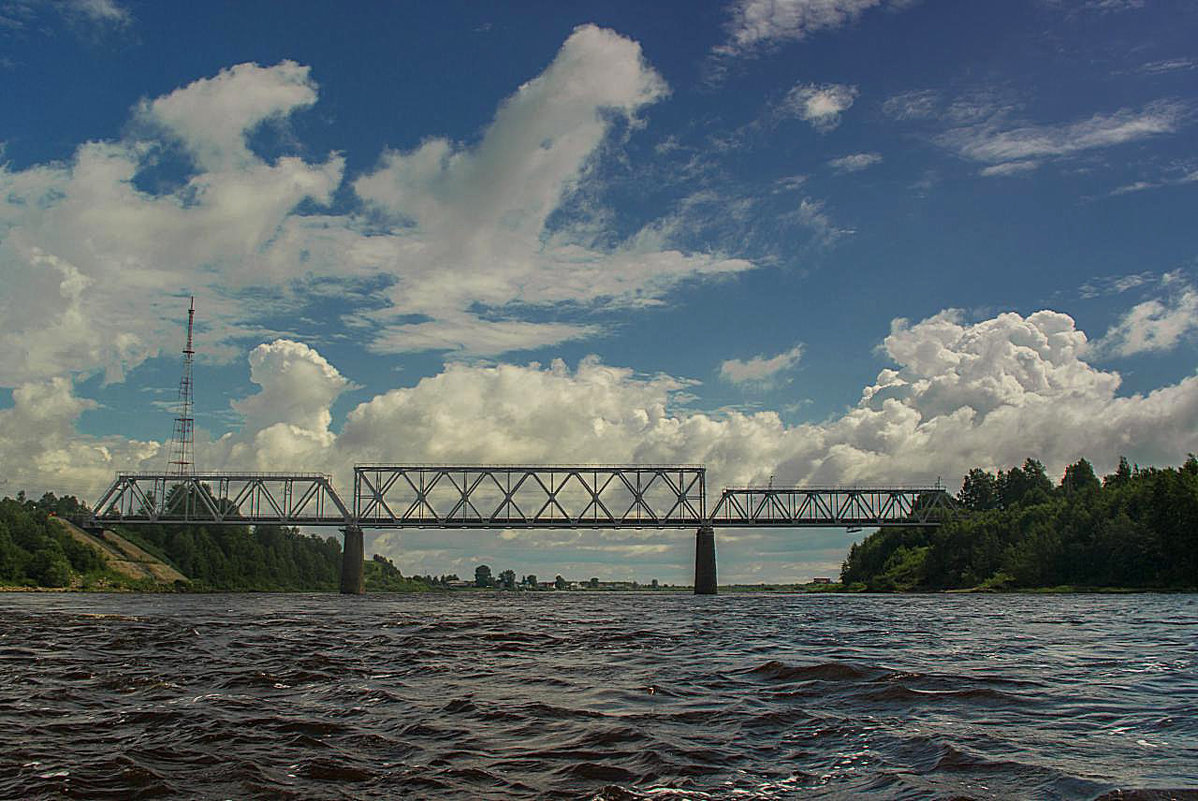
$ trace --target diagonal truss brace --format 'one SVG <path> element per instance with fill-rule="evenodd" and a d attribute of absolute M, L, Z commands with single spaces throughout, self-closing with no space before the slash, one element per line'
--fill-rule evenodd
<path fill-rule="evenodd" d="M 658 465 L 487 465 L 465 466 L 423 465 L 358 465 L 354 470 L 353 514 L 361 526 L 372 528 L 665 528 L 698 526 L 706 519 L 705 468 L 698 466 Z"/>
<path fill-rule="evenodd" d="M 868 487 L 729 488 L 723 491 L 712 512 L 710 525 L 726 527 L 843 527 L 938 526 L 942 515 L 955 510 L 955 503 L 941 485 L 927 487 Z"/>
<path fill-rule="evenodd" d="M 207 473 L 183 476 L 154 473 L 120 473 L 94 507 L 96 522 L 147 523 L 187 523 L 217 525 L 274 524 L 287 525 L 349 525 L 352 521 L 349 510 L 337 494 L 328 475 L 307 473 Z"/>

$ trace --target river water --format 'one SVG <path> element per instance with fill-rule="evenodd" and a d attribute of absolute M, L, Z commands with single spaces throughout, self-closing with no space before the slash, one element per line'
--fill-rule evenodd
<path fill-rule="evenodd" d="M 458 593 L 431 595 L 120 595 L 8 594 L 0 596 L 0 798 L 598 798 L 603 799 L 798 798 L 1091 799 L 1119 789 L 1171 788 L 1178 799 L 1198 796 L 1198 596 L 911 596 L 619 594 L 597 593 Z"/>

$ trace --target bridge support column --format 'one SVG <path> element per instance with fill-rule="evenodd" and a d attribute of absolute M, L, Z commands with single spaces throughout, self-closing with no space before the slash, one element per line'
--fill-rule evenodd
<path fill-rule="evenodd" d="M 343 529 L 344 539 L 340 592 L 344 594 L 364 594 L 364 538 L 362 529 L 357 526 L 348 526 Z"/>
<path fill-rule="evenodd" d="M 717 593 L 717 580 L 715 550 L 715 535 L 713 527 L 706 524 L 698 528 L 696 535 L 696 552 L 694 586 L 694 594 L 699 595 L 713 595 Z"/>

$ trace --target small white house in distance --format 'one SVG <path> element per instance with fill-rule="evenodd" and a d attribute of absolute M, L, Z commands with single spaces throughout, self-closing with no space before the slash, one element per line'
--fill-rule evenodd
<path fill-rule="evenodd" d="M 812 579 L 812 584 L 821 585 L 827 585 L 832 583 L 832 579 L 828 577 L 816 577 Z"/>

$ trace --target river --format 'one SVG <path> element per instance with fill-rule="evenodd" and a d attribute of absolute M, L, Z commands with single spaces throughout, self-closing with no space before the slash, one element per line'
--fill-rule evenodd
<path fill-rule="evenodd" d="M 0 798 L 586 798 L 617 799 L 798 798 L 1091 799 L 1119 789 L 1172 788 L 1177 798 L 1198 798 L 1198 595 L 925 595 L 917 596 L 624 594 L 600 592 L 506 594 L 462 592 L 387 596 L 4 594 L 0 600 Z"/>

